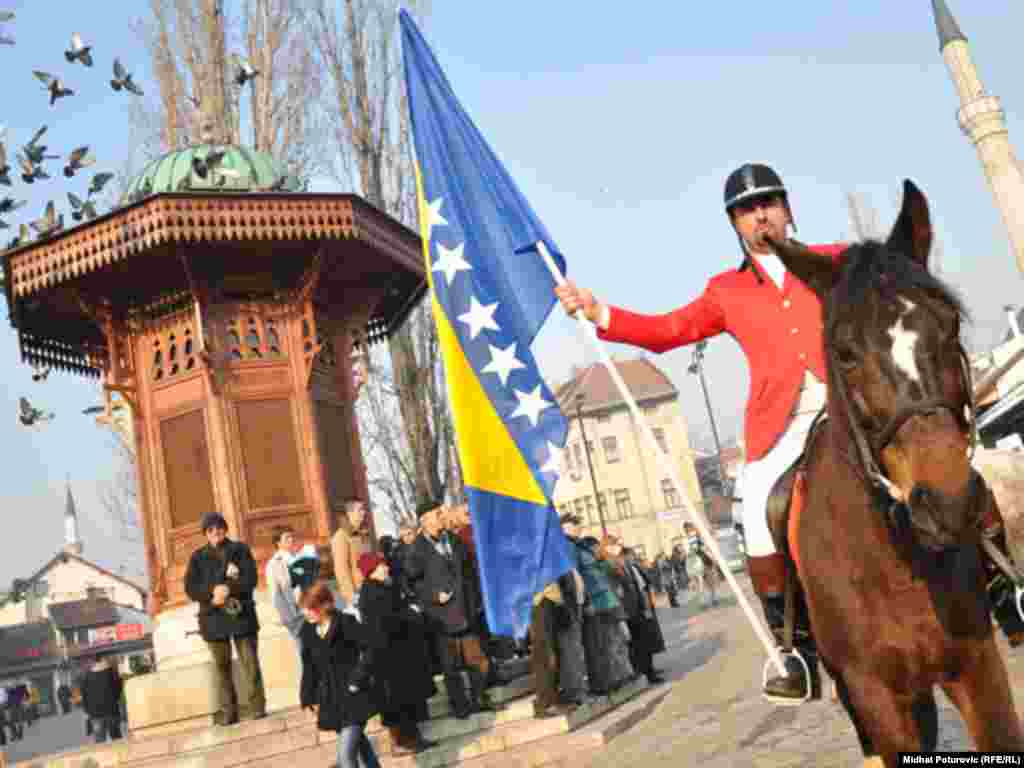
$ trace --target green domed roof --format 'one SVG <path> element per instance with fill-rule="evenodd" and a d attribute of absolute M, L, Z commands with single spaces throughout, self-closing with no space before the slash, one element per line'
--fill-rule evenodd
<path fill-rule="evenodd" d="M 149 163 L 133 181 L 119 201 L 119 205 L 126 205 L 153 194 L 168 192 L 189 191 L 215 192 L 220 191 L 238 192 L 276 190 L 281 191 L 296 191 L 300 188 L 296 178 L 286 176 L 270 154 L 239 146 L 201 144 L 170 152 Z M 221 152 L 225 155 L 215 167 L 207 170 L 206 159 L 210 152 Z"/>

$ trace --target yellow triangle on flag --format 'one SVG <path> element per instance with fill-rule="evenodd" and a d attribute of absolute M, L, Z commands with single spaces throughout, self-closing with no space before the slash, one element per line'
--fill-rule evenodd
<path fill-rule="evenodd" d="M 456 442 L 465 485 L 481 490 L 544 506 L 548 501 L 502 419 L 497 413 L 468 360 L 448 317 L 435 296 L 431 270 L 429 217 L 422 187 L 422 177 L 417 163 L 416 177 L 419 217 L 426 272 L 443 361 L 452 414 L 455 424 Z"/>

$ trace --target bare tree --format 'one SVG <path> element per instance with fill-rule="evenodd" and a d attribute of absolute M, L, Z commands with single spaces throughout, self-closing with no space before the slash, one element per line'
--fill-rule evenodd
<path fill-rule="evenodd" d="M 409 225 L 415 225 L 414 173 L 411 164 L 411 141 L 406 98 L 401 75 L 397 14 L 398 0 L 343 0 L 339 16 L 334 0 L 315 0 L 312 24 L 314 41 L 330 82 L 329 114 L 335 115 L 332 133 L 343 172 L 369 202 Z M 436 331 L 432 320 L 423 312 L 392 335 L 389 345 L 393 392 L 404 427 L 397 444 L 405 444 L 409 464 L 391 482 L 411 482 L 411 489 L 391 489 L 386 497 L 404 505 L 407 512 L 420 500 L 441 497 L 450 478 L 442 473 L 451 439 L 438 359 Z M 424 11 L 424 4 L 404 3 L 413 14 Z M 366 427 L 370 434 L 381 433 L 381 426 L 371 424 Z"/>
<path fill-rule="evenodd" d="M 307 37 L 305 0 L 149 0 L 150 17 L 137 25 L 148 49 L 158 88 L 159 101 L 132 115 L 133 123 L 147 133 L 146 147 L 164 152 L 206 140 L 223 144 L 241 144 L 245 132 L 256 150 L 268 152 L 285 165 L 288 172 L 305 181 L 318 170 L 322 152 L 318 96 L 321 89 L 320 70 Z M 232 54 L 245 55 L 259 73 L 239 86 Z"/>

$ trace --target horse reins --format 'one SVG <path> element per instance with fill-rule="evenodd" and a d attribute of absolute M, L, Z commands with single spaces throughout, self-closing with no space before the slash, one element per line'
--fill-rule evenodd
<path fill-rule="evenodd" d="M 945 408 L 958 418 L 962 417 L 963 409 L 957 404 L 943 398 L 930 398 L 917 402 L 903 405 L 870 443 L 859 422 L 844 380 L 836 361 L 832 346 L 826 343 L 827 364 L 833 378 L 841 412 L 847 421 L 858 453 L 859 465 L 848 456 L 855 469 L 872 488 L 886 495 L 891 501 L 909 503 L 907 499 L 902 499 L 896 487 L 880 468 L 880 461 L 876 461 L 875 456 L 879 456 L 905 424 L 914 416 L 931 414 Z M 962 378 L 967 398 L 967 427 L 969 434 L 969 446 L 968 461 L 973 459 L 977 443 L 977 417 L 973 393 L 971 367 L 966 353 L 960 344 L 959 351 Z"/>

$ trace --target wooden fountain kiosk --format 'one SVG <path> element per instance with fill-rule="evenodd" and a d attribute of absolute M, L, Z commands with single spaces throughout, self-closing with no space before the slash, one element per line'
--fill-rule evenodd
<path fill-rule="evenodd" d="M 203 514 L 215 509 L 227 518 L 230 536 L 249 543 L 261 568 L 272 554 L 271 529 L 282 522 L 293 526 L 303 542 L 317 544 L 330 576 L 328 543 L 347 498 L 369 498 L 354 411 L 353 348 L 383 339 L 401 323 L 426 290 L 420 237 L 355 195 L 297 193 L 267 155 L 232 146 L 215 172 L 201 162 L 212 147 L 203 145 L 171 153 L 147 166 L 112 213 L 4 252 L 6 296 L 25 362 L 101 379 L 106 393 L 115 393 L 131 406 L 158 671 L 127 682 L 129 722 L 137 731 L 173 728 L 213 713 L 211 662 L 196 629 L 196 608 L 183 592 L 183 577 L 191 552 L 206 541 L 198 525 Z M 261 589 L 257 602 L 261 625 L 260 650 L 269 709 L 297 705 L 298 664 L 295 648 Z"/>

